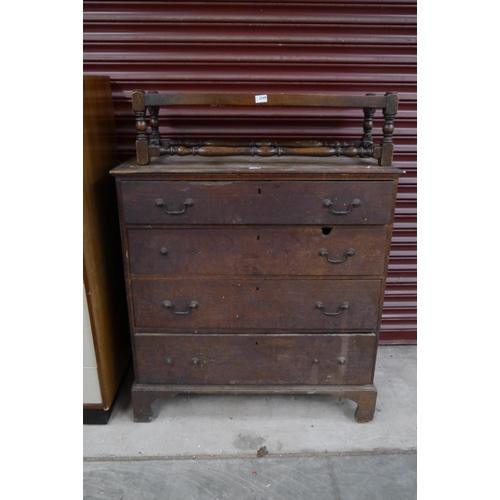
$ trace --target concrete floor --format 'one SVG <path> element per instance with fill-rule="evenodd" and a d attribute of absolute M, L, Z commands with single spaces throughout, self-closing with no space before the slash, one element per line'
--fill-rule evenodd
<path fill-rule="evenodd" d="M 413 346 L 381 346 L 379 350 L 375 378 L 378 395 L 375 417 L 371 423 L 359 424 L 354 421 L 355 404 L 351 401 L 321 395 L 297 396 L 209 396 L 201 395 L 181 396 L 154 403 L 155 418 L 149 423 L 134 423 L 130 401 L 131 376 L 126 380 L 107 425 L 84 425 L 84 499 L 93 499 L 227 499 L 267 498 L 282 499 L 416 499 L 416 451 L 417 441 L 416 360 L 417 348 Z M 257 459 L 257 450 L 265 445 L 269 454 Z"/>

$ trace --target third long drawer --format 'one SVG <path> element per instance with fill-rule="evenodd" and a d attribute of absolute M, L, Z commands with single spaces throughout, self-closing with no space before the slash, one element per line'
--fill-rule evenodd
<path fill-rule="evenodd" d="M 375 331 L 378 325 L 382 280 L 283 279 L 250 278 L 246 279 L 187 279 L 177 280 L 155 279 L 132 279 L 132 296 L 134 307 L 134 326 L 137 331 L 156 331 L 189 333 L 273 331 L 296 332 L 318 332 Z"/>

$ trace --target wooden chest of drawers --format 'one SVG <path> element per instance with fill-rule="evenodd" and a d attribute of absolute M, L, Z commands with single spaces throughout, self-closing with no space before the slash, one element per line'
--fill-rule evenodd
<path fill-rule="evenodd" d="M 394 167 L 379 167 L 374 159 L 348 158 L 163 157 L 142 166 L 132 159 L 112 171 L 117 182 L 136 381 L 131 392 L 135 421 L 150 421 L 152 401 L 180 393 L 253 394 L 330 394 L 357 402 L 356 421 L 365 423 L 373 418 L 377 393 L 373 380 L 398 178 L 402 172 Z"/>

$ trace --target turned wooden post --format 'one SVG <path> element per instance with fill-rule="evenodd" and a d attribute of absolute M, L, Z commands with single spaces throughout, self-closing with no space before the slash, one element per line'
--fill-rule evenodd
<path fill-rule="evenodd" d="M 392 165 L 393 152 L 394 148 L 392 135 L 394 131 L 394 119 L 397 113 L 398 103 L 399 99 L 397 94 L 394 92 L 388 92 L 384 95 L 387 97 L 387 105 L 383 110 L 384 119 L 383 132 L 383 137 L 381 143 L 382 154 L 379 160 L 379 166 L 388 166 Z"/>
<path fill-rule="evenodd" d="M 137 162 L 141 165 L 146 165 L 149 161 L 149 143 L 147 134 L 146 109 L 144 99 L 144 90 L 134 90 L 132 93 L 132 107 L 135 113 L 136 119 L 135 127 L 137 131 L 136 143 L 136 148 Z"/>
<path fill-rule="evenodd" d="M 373 118 L 376 108 L 363 108 L 364 116 L 363 130 L 364 132 L 362 136 L 361 140 L 363 144 L 373 144 L 372 130 L 373 128 Z M 376 94 L 365 94 L 368 96 L 373 96 Z"/>
<path fill-rule="evenodd" d="M 151 132 L 149 138 L 149 157 L 159 157 L 160 155 L 161 136 L 159 130 L 159 114 L 160 106 L 147 106 L 150 116 L 150 124 Z M 148 92 L 148 95 L 153 94 L 158 94 L 158 92 L 154 91 L 152 92 Z"/>

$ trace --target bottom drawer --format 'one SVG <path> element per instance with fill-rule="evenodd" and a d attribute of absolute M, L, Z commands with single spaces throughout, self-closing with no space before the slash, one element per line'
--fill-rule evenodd
<path fill-rule="evenodd" d="M 358 384 L 372 384 L 377 345 L 376 334 L 302 335 L 191 335 L 135 334 L 135 352 L 136 382 L 152 384 Z"/>

